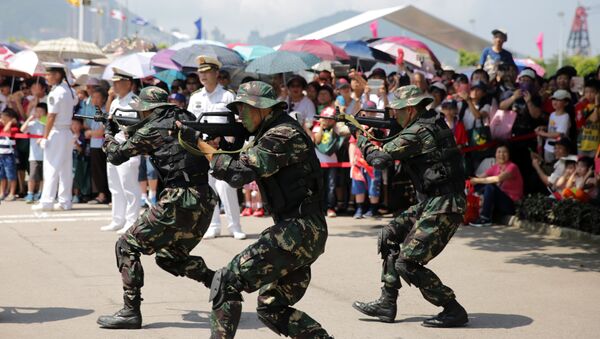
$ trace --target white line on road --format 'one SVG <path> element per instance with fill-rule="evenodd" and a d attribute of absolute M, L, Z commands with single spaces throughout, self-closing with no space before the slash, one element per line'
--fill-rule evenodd
<path fill-rule="evenodd" d="M 101 217 L 97 217 L 75 218 L 64 218 L 66 217 L 58 218 L 38 218 L 18 219 L 4 220 L 0 220 L 0 224 L 11 224 L 34 223 L 40 223 L 63 222 L 67 222 L 98 221 L 109 220 L 113 219 L 109 216 L 105 216 Z"/>
<path fill-rule="evenodd" d="M 67 217 L 86 217 L 107 216 L 111 216 L 111 211 L 103 211 L 101 212 L 34 212 L 30 214 L 29 213 L 25 214 L 20 214 L 4 215 L 0 217 L 2 219 L 11 219 L 32 218 L 44 218 Z"/>

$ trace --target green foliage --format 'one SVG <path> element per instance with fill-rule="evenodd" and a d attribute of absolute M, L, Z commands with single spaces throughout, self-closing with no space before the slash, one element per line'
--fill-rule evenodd
<path fill-rule="evenodd" d="M 600 63 L 600 55 L 596 56 L 587 57 L 583 56 L 567 56 L 563 57 L 563 66 L 570 65 L 574 67 L 577 71 L 579 76 L 584 76 L 590 73 L 595 72 L 597 68 Z M 551 58 L 543 61 L 541 60 L 534 60 L 546 69 L 546 77 L 549 77 L 555 74 L 558 69 L 558 56 L 555 55 Z"/>
<path fill-rule="evenodd" d="M 161 50 L 164 49 L 168 48 L 170 45 L 164 42 L 161 42 L 157 44 L 157 49 Z"/>
<path fill-rule="evenodd" d="M 459 65 L 462 67 L 473 66 L 477 66 L 479 61 L 480 56 L 479 56 L 478 52 L 467 51 L 461 49 L 458 51 L 459 55 Z"/>
<path fill-rule="evenodd" d="M 574 229 L 594 234 L 600 234 L 600 208 L 592 204 L 579 202 L 571 199 L 562 200 L 558 201 L 541 194 L 529 195 L 522 200 L 517 208 L 517 215 L 522 219 L 537 222 L 541 222 Z"/>

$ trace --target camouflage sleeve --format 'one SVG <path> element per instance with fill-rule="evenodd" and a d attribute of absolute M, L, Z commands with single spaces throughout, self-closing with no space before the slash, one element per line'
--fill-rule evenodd
<path fill-rule="evenodd" d="M 125 162 L 130 158 L 142 154 L 147 154 L 157 147 L 157 143 L 163 141 L 162 137 L 157 130 L 150 128 L 142 127 L 132 136 L 127 139 L 124 143 L 120 144 L 111 136 L 106 137 L 102 148 L 107 155 L 107 161 L 114 165 L 119 165 Z"/>
<path fill-rule="evenodd" d="M 390 155 L 392 159 L 397 160 L 402 160 L 413 156 L 417 154 L 421 151 L 422 147 L 420 140 L 417 136 L 417 134 L 410 131 L 411 130 L 407 130 L 400 133 L 400 135 L 391 141 L 387 143 L 383 146 L 383 151 Z"/>
<path fill-rule="evenodd" d="M 393 164 L 393 160 L 391 156 L 387 153 L 383 151 L 378 147 L 367 140 L 366 140 L 360 144 L 360 149 L 362 153 L 365 160 L 372 166 L 378 169 L 384 169 L 391 166 Z"/>
<path fill-rule="evenodd" d="M 282 168 L 292 164 L 304 161 L 312 150 L 301 135 L 295 129 L 285 126 L 279 126 L 270 130 L 258 140 L 257 144 L 241 154 L 239 159 L 235 159 L 229 155 L 225 154 L 219 154 L 213 157 L 211 162 L 212 174 L 217 179 L 227 181 L 233 188 L 239 188 L 246 184 L 255 180 L 260 177 L 267 177 L 273 175 Z"/>

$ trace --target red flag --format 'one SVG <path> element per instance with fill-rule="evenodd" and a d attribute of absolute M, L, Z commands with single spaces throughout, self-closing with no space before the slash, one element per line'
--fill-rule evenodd
<path fill-rule="evenodd" d="M 404 52 L 402 48 L 398 48 L 397 51 L 397 55 L 396 64 L 398 65 L 402 65 L 404 60 Z"/>
<path fill-rule="evenodd" d="M 543 40 L 544 36 L 542 31 L 538 36 L 537 39 L 536 43 L 539 53 L 540 60 L 541 59 L 543 59 Z"/>
<path fill-rule="evenodd" d="M 372 33 L 372 37 L 374 38 L 378 38 L 378 21 L 376 20 L 370 23 L 370 29 Z"/>
<path fill-rule="evenodd" d="M 126 20 L 126 16 L 124 14 L 121 10 L 114 10 L 114 9 L 110 11 L 110 16 L 114 19 L 121 21 L 125 21 Z"/>

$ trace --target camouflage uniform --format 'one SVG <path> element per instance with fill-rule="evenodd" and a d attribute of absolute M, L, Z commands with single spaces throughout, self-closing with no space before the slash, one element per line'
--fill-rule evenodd
<path fill-rule="evenodd" d="M 217 198 L 207 183 L 208 162 L 203 157 L 195 157 L 186 152 L 179 144 L 176 135 L 171 135 L 177 119 L 195 119 L 190 113 L 166 104 L 168 93 L 156 87 L 147 87 L 130 106 L 137 111 L 153 111 L 150 115 L 139 123 L 127 128 L 130 135 L 126 142 L 119 144 L 112 136 L 107 135 L 103 148 L 107 155 L 107 161 L 117 165 L 136 155 L 145 154 L 149 156 L 159 175 L 164 187 L 155 206 L 145 211 L 116 243 L 116 253 L 117 265 L 122 277 L 126 309 L 130 305 L 139 313 L 140 293 L 144 276 L 140 260 L 140 254 L 150 255 L 156 253 L 156 263 L 163 269 L 176 276 L 185 276 L 210 286 L 214 272 L 208 268 L 201 257 L 188 255 L 200 241 L 208 227 Z M 116 315 L 111 318 L 101 317 L 98 322 L 105 327 L 112 327 Z"/>
<path fill-rule="evenodd" d="M 436 306 L 445 306 L 456 299 L 454 293 L 449 287 L 445 286 L 435 274 L 424 266 L 443 250 L 461 223 L 465 207 L 464 184 L 464 173 L 461 156 L 457 148 L 451 131 L 443 119 L 434 111 L 421 110 L 415 120 L 403 129 L 398 136 L 380 149 L 361 136 L 358 143 L 367 161 L 377 167 L 387 167 L 395 160 L 399 160 L 413 182 L 420 202 L 405 211 L 383 228 L 379 238 L 379 251 L 383 260 L 383 266 L 381 279 L 384 284 L 383 293 L 389 306 L 393 307 L 393 311 L 380 318 L 385 321 L 393 321 L 395 314 L 395 300 L 398 290 L 401 286 L 400 277 L 419 288 L 425 299 Z M 395 92 L 396 99 L 391 103 L 391 108 L 402 109 L 408 106 L 416 106 L 424 100 L 431 101 L 431 97 L 423 94 L 414 86 L 405 86 Z M 369 304 L 357 302 L 353 306 L 366 314 L 369 310 Z"/>
<path fill-rule="evenodd" d="M 264 231 L 258 240 L 233 258 L 226 268 L 216 272 L 211 291 L 213 310 L 211 316 L 212 338 L 232 338 L 235 334 L 241 312 L 241 290 L 250 293 L 259 289 L 257 314 L 260 320 L 276 333 L 295 338 L 330 338 L 320 324 L 303 312 L 291 307 L 303 297 L 311 278 L 311 264 L 324 252 L 327 235 L 327 227 L 322 208 L 322 177 L 319 163 L 314 152 L 314 146 L 299 124 L 282 111 L 285 104 L 276 100 L 272 87 L 259 81 L 244 84 L 240 87 L 236 100 L 227 107 L 235 112 L 237 103 L 244 103 L 257 108 L 272 108 L 272 112 L 261 122 L 253 145 L 236 159 L 226 154 L 217 154 L 211 161 L 212 174 L 218 179 L 226 181 L 235 188 L 256 180 L 267 208 L 273 216 L 275 224 Z"/>

